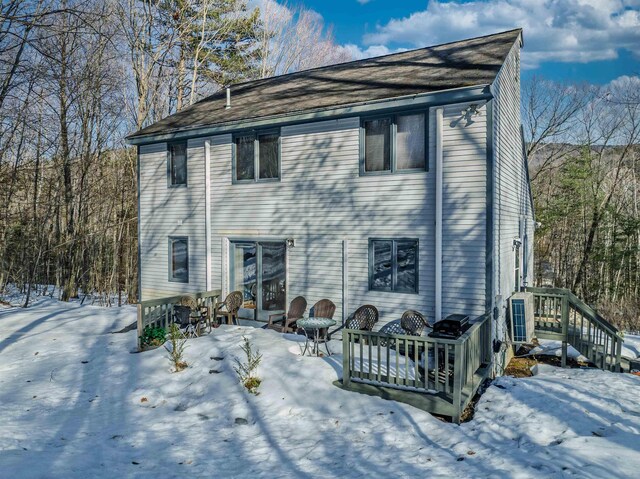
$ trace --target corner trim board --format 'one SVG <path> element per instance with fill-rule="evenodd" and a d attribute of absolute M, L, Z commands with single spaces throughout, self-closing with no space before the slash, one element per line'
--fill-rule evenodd
<path fill-rule="evenodd" d="M 441 107 L 435 109 L 436 119 L 436 166 L 436 199 L 435 252 L 435 322 L 442 320 L 442 229 L 443 207 L 443 126 L 444 109 Z"/>
<path fill-rule="evenodd" d="M 206 263 L 205 278 L 206 290 L 209 291 L 212 289 L 212 267 L 211 222 L 211 214 L 210 169 L 210 141 L 208 138 L 205 142 L 205 155 L 204 159 L 205 163 L 205 236 Z"/>

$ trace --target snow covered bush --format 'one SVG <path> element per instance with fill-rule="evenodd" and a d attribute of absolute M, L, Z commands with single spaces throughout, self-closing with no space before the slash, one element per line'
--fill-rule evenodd
<path fill-rule="evenodd" d="M 241 361 L 239 358 L 235 358 L 236 365 L 234 369 L 244 387 L 252 394 L 258 394 L 258 389 L 261 383 L 261 379 L 255 374 L 262 358 L 262 355 L 257 348 L 254 352 L 252 346 L 248 338 L 243 336 L 244 343 L 242 349 L 246 356 L 246 362 Z"/>
<path fill-rule="evenodd" d="M 182 334 L 178 325 L 174 323 L 170 326 L 168 339 L 170 346 L 165 346 L 165 347 L 169 353 L 169 358 L 173 364 L 176 373 L 188 367 L 187 363 L 183 359 L 183 353 L 186 346 L 186 339 Z"/>

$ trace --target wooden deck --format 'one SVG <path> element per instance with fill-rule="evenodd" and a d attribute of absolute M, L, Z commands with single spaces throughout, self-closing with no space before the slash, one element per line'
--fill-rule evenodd
<path fill-rule="evenodd" d="M 198 306 L 207 306 L 212 313 L 214 305 L 222 293 L 220 289 L 206 292 L 193 293 L 145 301 L 140 302 L 137 307 L 137 320 L 138 348 L 140 348 L 140 338 L 145 327 L 161 327 L 168 331 L 169 326 L 173 321 L 174 306 L 177 305 L 184 296 L 192 296 L 196 298 Z"/>
<path fill-rule="evenodd" d="M 458 424 L 462 413 L 473 397 L 484 379 L 490 374 L 491 344 L 490 316 L 486 314 L 475 320 L 472 326 L 458 339 L 447 339 L 390 334 L 345 329 L 342 334 L 343 346 L 343 379 L 334 384 L 344 389 L 401 401 L 432 413 L 451 417 Z"/>

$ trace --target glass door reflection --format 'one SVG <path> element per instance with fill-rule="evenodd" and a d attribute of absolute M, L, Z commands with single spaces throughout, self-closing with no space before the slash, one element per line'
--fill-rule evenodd
<path fill-rule="evenodd" d="M 276 311 L 284 311 L 286 303 L 286 246 L 284 242 L 232 242 L 231 247 L 232 262 L 231 267 L 231 283 L 234 290 L 243 291 L 244 303 L 240 313 L 241 318 L 267 321 L 268 315 Z"/>
<path fill-rule="evenodd" d="M 260 243 L 261 273 L 261 299 L 259 313 L 259 319 L 268 319 L 269 312 L 271 312 L 285 309 L 285 284 L 286 278 L 285 271 L 286 265 L 285 260 L 286 248 L 284 243 Z"/>

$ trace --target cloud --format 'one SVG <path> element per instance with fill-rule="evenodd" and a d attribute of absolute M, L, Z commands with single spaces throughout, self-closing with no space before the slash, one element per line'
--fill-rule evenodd
<path fill-rule="evenodd" d="M 372 0 L 356 0 L 359 4 L 364 5 L 370 2 Z"/>
<path fill-rule="evenodd" d="M 350 57 L 355 60 L 366 58 L 375 57 L 404 51 L 408 48 L 401 48 L 391 49 L 383 45 L 371 45 L 364 49 L 357 45 L 349 43 L 341 46 L 342 49 L 347 52 Z"/>
<path fill-rule="evenodd" d="M 587 62 L 617 58 L 619 49 L 627 49 L 640 59 L 640 0 L 493 0 L 464 3 L 458 0 L 445 3 L 430 1 L 425 10 L 416 12 L 404 18 L 392 19 L 385 24 L 377 25 L 374 31 L 365 35 L 363 41 L 367 49 L 396 46 L 421 47 L 488 34 L 519 27 L 524 29 L 525 48 L 521 57 L 524 68 L 534 68 L 544 61 L 573 62 Z"/>

